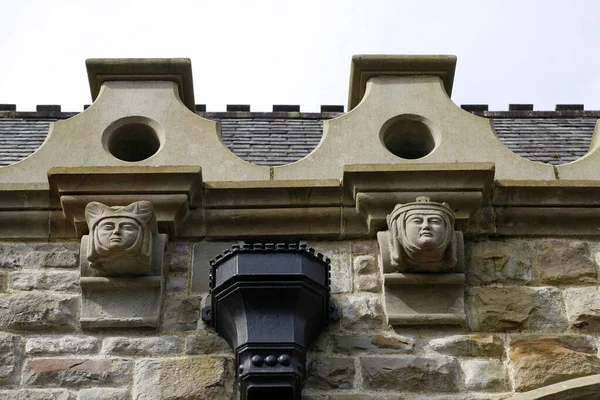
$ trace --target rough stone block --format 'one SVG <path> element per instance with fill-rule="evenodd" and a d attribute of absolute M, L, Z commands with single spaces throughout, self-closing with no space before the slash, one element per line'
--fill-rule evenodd
<path fill-rule="evenodd" d="M 76 400 L 76 395 L 66 390 L 58 389 L 23 389 L 21 390 L 0 390 L 0 398 L 4 400 Z"/>
<path fill-rule="evenodd" d="M 166 288 L 167 292 L 175 294 L 176 293 L 180 293 L 187 294 L 188 286 L 188 282 L 186 278 L 176 277 L 169 277 L 166 284 Z"/>
<path fill-rule="evenodd" d="M 125 389 L 107 388 L 93 388 L 89 389 L 84 389 L 80 391 L 78 395 L 77 400 L 129 400 L 130 398 L 129 391 Z"/>
<path fill-rule="evenodd" d="M 354 387 L 355 367 L 353 358 L 318 358 L 307 363 L 307 370 L 308 374 L 305 387 L 313 389 L 329 390 L 334 389 L 350 389 Z"/>
<path fill-rule="evenodd" d="M 356 290 L 370 292 L 380 292 L 382 287 L 382 283 L 380 278 L 375 256 L 371 255 L 360 255 L 354 257 L 354 266 L 355 286 Z"/>
<path fill-rule="evenodd" d="M 10 385 L 16 383 L 20 368 L 21 351 L 20 348 L 20 337 L 18 336 L 4 333 L 0 333 L 0 385 Z"/>
<path fill-rule="evenodd" d="M 519 240 L 501 240 L 489 241 L 485 241 L 472 243 L 467 246 L 467 280 L 470 284 L 475 285 L 498 283 L 527 284 L 532 282 L 534 273 L 533 275 L 532 259 L 531 255 L 532 251 L 527 242 Z"/>
<path fill-rule="evenodd" d="M 10 273 L 8 281 L 8 288 L 11 290 L 20 290 L 24 291 L 37 290 L 48 290 L 60 292 L 79 292 L 80 288 L 79 281 L 79 274 L 75 272 L 55 272 L 51 273 L 41 272 L 29 272 L 20 271 Z"/>
<path fill-rule="evenodd" d="M 99 340 L 92 336 L 84 336 L 66 335 L 64 336 L 45 336 L 33 337 L 27 340 L 25 348 L 25 354 L 39 356 L 46 355 L 69 354 L 88 354 L 97 353 L 99 346 Z"/>
<path fill-rule="evenodd" d="M 0 268 L 74 268 L 78 266 L 79 262 L 79 245 L 74 243 L 61 244 L 47 243 L 0 243 Z"/>
<path fill-rule="evenodd" d="M 336 353 L 355 354 L 358 352 L 375 353 L 405 353 L 410 352 L 414 349 L 415 339 L 411 337 L 398 335 L 331 335 L 332 351 Z"/>
<path fill-rule="evenodd" d="M 542 239 L 533 242 L 537 255 L 534 259 L 534 268 L 537 282 L 549 284 L 592 283 L 597 281 L 597 268 L 593 260 L 589 244 L 585 241 L 564 239 Z"/>
<path fill-rule="evenodd" d="M 355 282 L 356 290 L 359 291 L 369 292 L 373 293 L 377 293 L 381 292 L 382 288 L 382 283 L 378 276 L 374 275 L 368 276 L 355 276 Z"/>
<path fill-rule="evenodd" d="M 473 360 L 466 360 L 461 363 L 461 367 L 464 377 L 465 388 L 468 390 L 477 391 L 507 391 L 507 375 L 503 363 L 499 361 Z"/>
<path fill-rule="evenodd" d="M 355 257 L 354 258 L 354 273 L 357 275 L 372 275 L 378 273 L 378 268 L 375 256 L 371 255 L 360 255 Z"/>
<path fill-rule="evenodd" d="M 202 334 L 194 335 L 186 337 L 185 348 L 186 354 L 221 354 L 225 353 L 233 355 L 232 350 L 225 340 L 219 335 L 212 333 L 206 333 Z"/>
<path fill-rule="evenodd" d="M 166 260 L 167 270 L 172 273 L 174 272 L 187 273 L 189 270 L 189 266 L 191 261 L 190 244 L 186 242 L 181 243 L 170 243 L 168 248 Z"/>
<path fill-rule="evenodd" d="M 342 293 L 351 292 L 353 288 L 353 285 L 351 242 L 347 241 L 340 242 L 338 241 L 323 241 L 321 242 L 309 242 L 309 246 L 315 248 L 315 250 L 322 253 L 331 260 L 331 293 Z"/>
<path fill-rule="evenodd" d="M 104 340 L 102 349 L 102 353 L 125 355 L 161 355 L 177 353 L 179 348 L 179 338 L 174 336 L 163 336 L 159 337 L 143 337 L 139 338 L 125 337 L 111 337 Z"/>
<path fill-rule="evenodd" d="M 458 392 L 457 378 L 458 374 L 458 364 L 454 358 L 448 357 L 436 357 L 402 356 L 400 357 L 366 357 L 360 359 L 362 367 L 363 387 L 370 390 L 394 390 L 412 392 Z"/>
<path fill-rule="evenodd" d="M 58 295 L 34 291 L 32 292 L 18 292 L 10 294 L 0 294 L 0 328 L 23 331 L 71 331 L 77 329 L 80 304 L 80 299 L 71 295 Z"/>
<path fill-rule="evenodd" d="M 79 388 L 99 386 L 123 386 L 129 384 L 131 371 L 131 361 L 123 359 L 89 359 L 81 358 L 51 359 L 45 358 L 43 359 L 27 359 L 24 366 L 22 381 L 24 386 L 35 387 L 48 387 Z"/>
<path fill-rule="evenodd" d="M 376 256 L 378 253 L 378 244 L 376 239 L 371 239 L 367 240 L 352 240 L 351 245 L 352 254 L 356 256 L 359 255 L 367 255 Z"/>
<path fill-rule="evenodd" d="M 164 308 L 163 323 L 162 329 L 166 332 L 195 330 L 198 324 L 200 317 L 200 308 L 201 296 L 184 297 L 184 298 L 169 296 L 166 300 Z"/>
<path fill-rule="evenodd" d="M 407 397 L 399 394 L 385 395 L 361 394 L 331 394 L 326 400 L 407 400 Z"/>
<path fill-rule="evenodd" d="M 597 332 L 600 331 L 600 287 L 592 286 L 594 287 L 579 287 L 567 288 L 564 293 L 565 303 L 569 324 L 574 328 Z"/>
<path fill-rule="evenodd" d="M 469 322 L 472 329 L 483 331 L 504 331 L 522 329 L 553 331 L 563 331 L 566 327 L 566 318 L 563 313 L 562 300 L 560 290 L 548 287 L 538 288 L 511 286 L 513 287 L 476 287 L 468 290 L 468 304 L 466 308 L 469 314 Z"/>
<path fill-rule="evenodd" d="M 175 359 L 145 359 L 137 362 L 134 371 L 133 398 L 137 400 L 173 400 L 177 399 L 196 400 L 230 400 L 233 396 L 235 376 L 232 359 L 221 357 L 190 357 Z"/>
<path fill-rule="evenodd" d="M 525 336 L 512 341 L 510 345 L 509 358 L 513 365 L 515 390 L 520 391 L 527 391 L 555 383 L 584 376 L 600 373 L 600 360 L 596 355 L 596 348 L 593 344 L 592 339 L 588 337 L 569 335 L 561 336 Z"/>
<path fill-rule="evenodd" d="M 359 331 L 380 329 L 384 324 L 384 313 L 381 299 L 377 296 L 357 296 L 352 295 L 341 298 L 342 318 L 342 325 L 345 329 Z"/>
<path fill-rule="evenodd" d="M 427 347 L 432 350 L 440 353 L 457 357 L 499 357 L 503 355 L 504 351 L 504 344 L 501 338 L 497 335 L 485 334 L 474 334 L 472 335 L 457 335 L 439 338 L 431 340 Z"/>

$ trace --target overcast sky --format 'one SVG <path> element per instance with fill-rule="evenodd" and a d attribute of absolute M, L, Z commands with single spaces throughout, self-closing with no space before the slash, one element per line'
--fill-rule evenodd
<path fill-rule="evenodd" d="M 300 104 L 302 111 L 318 111 L 321 104 L 346 104 L 352 54 L 456 54 L 458 61 L 452 98 L 458 104 L 489 104 L 491 110 L 506 110 L 509 103 L 533 103 L 536 110 L 553 110 L 556 103 L 584 103 L 587 109 L 600 109 L 600 1 L 500 1 L 402 1 L 283 1 L 180 1 L 128 1 L 0 0 L 0 103 L 16 104 L 19 111 L 35 110 L 36 104 L 61 104 L 64 111 L 79 111 L 91 101 L 84 61 L 88 58 L 111 57 L 189 57 L 192 61 L 196 103 L 206 103 L 209 111 L 224 111 L 226 104 L 251 104 L 253 111 L 270 111 L 273 104 Z"/>

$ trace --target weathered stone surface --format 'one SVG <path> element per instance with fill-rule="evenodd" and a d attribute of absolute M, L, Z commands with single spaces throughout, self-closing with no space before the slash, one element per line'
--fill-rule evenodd
<path fill-rule="evenodd" d="M 78 266 L 79 260 L 79 245 L 75 243 L 62 244 L 46 243 L 0 243 L 0 268 L 74 268 Z"/>
<path fill-rule="evenodd" d="M 123 359 L 89 359 L 81 358 L 51 359 L 45 358 L 43 359 L 29 359 L 25 361 L 22 380 L 24 386 L 35 387 L 50 387 L 77 388 L 99 386 L 122 386 L 129 383 L 131 371 L 131 361 Z"/>
<path fill-rule="evenodd" d="M 500 357 L 504 352 L 504 344 L 501 338 L 497 335 L 485 334 L 474 334 L 472 335 L 455 335 L 431 340 L 427 347 L 430 349 L 439 353 L 460 357 Z"/>
<path fill-rule="evenodd" d="M 213 333 L 205 333 L 203 334 L 194 335 L 186 337 L 185 348 L 186 354 L 216 354 L 229 353 L 233 354 L 231 348 L 221 336 Z"/>
<path fill-rule="evenodd" d="M 376 258 L 372 255 L 360 255 L 355 257 L 354 258 L 354 277 L 356 290 L 370 292 L 381 292 L 382 284 L 379 274 Z"/>
<path fill-rule="evenodd" d="M 310 242 L 310 246 L 314 248 L 317 251 L 322 253 L 327 257 L 331 259 L 331 293 L 340 293 L 351 292 L 353 288 L 353 285 L 351 242 L 347 241 L 324 241 L 322 242 Z"/>
<path fill-rule="evenodd" d="M 348 295 L 341 299 L 342 317 L 342 325 L 345 329 L 352 330 L 370 330 L 379 329 L 383 326 L 385 318 L 383 308 L 380 297 L 371 295 L 359 296 Z"/>
<path fill-rule="evenodd" d="M 80 298 L 70 295 L 60 295 L 33 291 L 31 292 L 18 292 L 10 294 L 0 294 L 0 328 L 13 330 L 32 331 L 51 330 L 60 331 L 71 331 L 76 329 L 78 325 L 78 317 L 80 305 Z"/>
<path fill-rule="evenodd" d="M 497 240 L 493 241 L 485 241 L 472 243 L 466 247 L 471 250 L 467 261 L 467 282 L 473 285 L 496 283 L 505 283 L 526 284 L 532 282 L 534 276 L 533 272 L 531 254 L 531 249 L 527 242 L 520 240 Z"/>
<path fill-rule="evenodd" d="M 167 281 L 166 288 L 168 292 L 177 293 L 187 293 L 188 286 L 188 282 L 186 278 L 176 277 L 169 277 Z"/>
<path fill-rule="evenodd" d="M 404 400 L 407 398 L 402 395 L 384 395 L 362 394 L 333 394 L 328 397 L 328 400 Z"/>
<path fill-rule="evenodd" d="M 66 390 L 56 389 L 51 389 L 47 390 L 43 389 L 23 389 L 21 390 L 0 390 L 0 398 L 4 400 L 76 400 L 76 395 Z"/>
<path fill-rule="evenodd" d="M 404 353 L 411 352 L 414 348 L 415 342 L 414 338 L 405 336 L 397 335 L 332 335 L 331 338 L 333 352 L 339 353 L 354 354 L 358 352 L 381 353 Z"/>
<path fill-rule="evenodd" d="M 79 392 L 77 400 L 130 400 L 129 391 L 125 389 L 107 388 L 92 388 L 90 389 L 84 389 Z"/>
<path fill-rule="evenodd" d="M 507 375 L 503 363 L 499 361 L 473 360 L 466 360 L 460 363 L 464 377 L 464 382 L 466 390 L 479 391 L 504 391 L 508 389 L 507 384 Z"/>
<path fill-rule="evenodd" d="M 5 291 L 6 289 L 7 277 L 5 273 L 1 272 L 0 273 L 0 292 Z"/>
<path fill-rule="evenodd" d="M 189 271 L 190 257 L 186 254 L 170 254 L 167 258 L 166 264 L 170 272 L 177 273 L 185 273 Z"/>
<path fill-rule="evenodd" d="M 21 354 L 20 345 L 20 337 L 18 336 L 4 333 L 0 333 L 0 385 L 8 385 L 16 383 L 18 380 Z"/>
<path fill-rule="evenodd" d="M 34 337 L 27 340 L 25 348 L 26 354 L 39 356 L 44 355 L 71 354 L 88 354 L 97 353 L 99 346 L 99 340 L 92 336 L 83 336 L 67 335 L 65 336 L 44 336 Z"/>
<path fill-rule="evenodd" d="M 561 336 L 525 336 L 512 341 L 510 345 L 509 358 L 513 365 L 514 382 L 516 391 L 526 391 L 574 378 L 600 373 L 600 360 L 596 355 L 596 349 L 591 338 L 571 335 Z"/>
<path fill-rule="evenodd" d="M 458 364 L 454 358 L 441 356 L 441 357 L 398 356 L 400 357 L 366 357 L 360 359 L 362 367 L 363 387 L 372 390 L 393 390 L 413 392 L 425 391 L 430 392 L 453 392 L 458 391 L 457 377 L 458 373 Z"/>
<path fill-rule="evenodd" d="M 354 359 L 350 358 L 320 358 L 312 360 L 307 363 L 308 376 L 306 382 L 306 388 L 328 390 L 335 389 L 349 389 L 354 387 L 354 380 L 355 372 Z"/>
<path fill-rule="evenodd" d="M 159 337 L 141 337 L 136 338 L 130 337 L 111 337 L 104 340 L 102 350 L 103 353 L 124 355 L 158 355 L 173 354 L 178 352 L 179 344 L 179 338 L 174 336 L 161 336 Z"/>
<path fill-rule="evenodd" d="M 193 296 L 189 297 L 167 297 L 164 308 L 163 325 L 163 330 L 168 332 L 192 330 L 196 329 L 198 321 L 200 318 L 200 306 L 201 296 Z"/>
<path fill-rule="evenodd" d="M 568 239 L 541 239 L 533 242 L 537 255 L 534 259 L 534 268 L 537 281 L 541 283 L 550 284 L 589 283 L 596 282 L 597 272 L 597 268 L 593 260 L 589 244 L 585 241 Z"/>
<path fill-rule="evenodd" d="M 378 273 L 378 269 L 374 255 L 360 255 L 355 257 L 354 258 L 354 273 L 357 275 L 370 275 Z"/>
<path fill-rule="evenodd" d="M 233 394 L 235 377 L 232 359 L 221 357 L 189 357 L 176 359 L 148 359 L 137 361 L 134 372 L 133 399 L 140 400 L 230 400 Z"/>
<path fill-rule="evenodd" d="M 370 255 L 375 256 L 378 252 L 378 245 L 376 239 L 369 239 L 367 240 L 353 240 L 351 243 L 351 248 L 352 254 L 357 255 Z"/>
<path fill-rule="evenodd" d="M 468 290 L 468 304 L 466 308 L 469 318 L 471 329 L 485 331 L 503 331 L 519 329 L 526 329 L 550 331 L 563 331 L 566 327 L 566 318 L 563 314 L 562 300 L 560 290 L 548 287 L 538 288 L 511 286 L 513 287 L 476 287 Z"/>
<path fill-rule="evenodd" d="M 356 290 L 361 291 L 375 293 L 381 292 L 382 288 L 382 283 L 377 275 L 369 275 L 365 276 L 355 276 L 355 282 Z"/>
<path fill-rule="evenodd" d="M 8 281 L 8 288 L 11 290 L 22 290 L 26 291 L 35 290 L 49 290 L 63 292 L 77 292 L 80 290 L 79 279 L 79 273 L 73 272 L 55 272 L 51 273 L 39 272 L 30 272 L 19 271 L 10 273 Z"/>
<path fill-rule="evenodd" d="M 565 303 L 569 324 L 574 328 L 579 329 L 583 329 L 596 332 L 600 331 L 600 287 L 595 286 L 591 287 L 579 287 L 567 288 L 564 293 Z"/>

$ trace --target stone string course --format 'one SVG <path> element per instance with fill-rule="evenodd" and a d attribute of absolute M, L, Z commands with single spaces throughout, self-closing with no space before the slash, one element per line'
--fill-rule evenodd
<path fill-rule="evenodd" d="M 305 400 L 496 399 L 565 380 L 600 373 L 600 295 L 598 280 L 599 243 L 591 240 L 561 239 L 499 239 L 467 242 L 466 327 L 392 328 L 385 323 L 382 279 L 379 272 L 376 240 L 309 243 L 332 260 L 333 299 L 341 308 L 341 319 L 334 321 L 309 351 L 308 375 L 303 393 Z M 233 354 L 228 345 L 199 319 L 204 293 L 191 293 L 192 242 L 168 243 L 166 297 L 162 306 L 161 323 L 157 331 L 100 330 L 83 332 L 79 326 L 80 291 L 78 281 L 78 243 L 63 243 L 0 243 L 0 275 L 3 279 L 0 295 L 0 398 L 10 400 L 87 400 L 232 399 L 235 392 Z"/>

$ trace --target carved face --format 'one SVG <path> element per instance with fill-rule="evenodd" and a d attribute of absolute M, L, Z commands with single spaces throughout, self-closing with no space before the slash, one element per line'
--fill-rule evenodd
<path fill-rule="evenodd" d="M 444 242 L 447 228 L 444 219 L 439 213 L 433 212 L 419 212 L 407 216 L 405 223 L 406 237 L 409 242 L 418 248 L 425 249 L 433 249 L 441 246 Z"/>
<path fill-rule="evenodd" d="M 134 245 L 138 237 L 141 233 L 141 227 L 138 222 L 130 218 L 124 217 L 113 217 L 109 218 L 105 218 L 99 222 L 97 228 L 98 240 L 100 245 L 111 250 L 124 250 L 128 249 Z"/>

